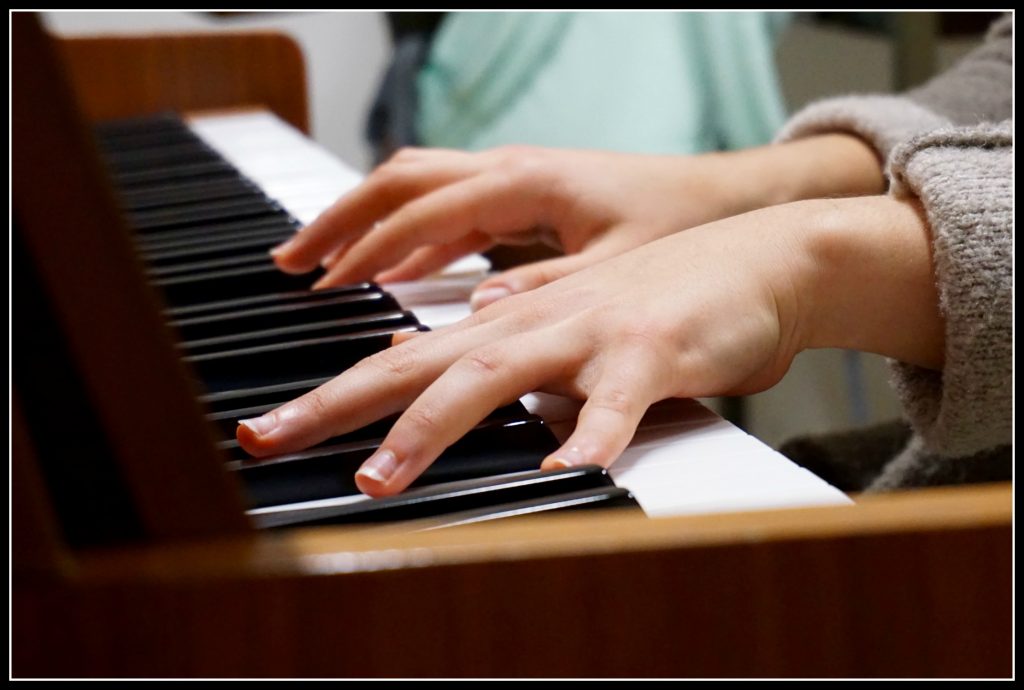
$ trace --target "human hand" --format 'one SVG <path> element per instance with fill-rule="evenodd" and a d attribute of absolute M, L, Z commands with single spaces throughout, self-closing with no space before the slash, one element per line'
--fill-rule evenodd
<path fill-rule="evenodd" d="M 589 463 L 609 465 L 627 445 L 648 405 L 667 397 L 751 392 L 765 389 L 780 379 L 802 344 L 794 284 L 806 277 L 799 246 L 779 209 L 767 209 L 756 219 L 743 216 L 667 237 L 537 289 L 497 302 L 452 327 L 422 335 L 370 358 L 320 388 L 259 419 L 243 422 L 238 435 L 243 448 L 256 455 L 290 452 L 362 426 L 384 416 L 405 409 L 378 451 L 356 475 L 359 489 L 378 497 L 404 489 L 448 446 L 496 408 L 536 389 L 586 399 L 574 434 L 543 465 L 548 468 Z M 765 232 L 761 224 L 771 222 L 779 232 Z"/>
<path fill-rule="evenodd" d="M 298 450 L 405 409 L 377 452 L 363 464 L 356 477 L 359 489 L 375 497 L 397 493 L 414 480 L 440 453 L 493 410 L 535 389 L 585 399 L 574 434 L 541 465 L 552 468 L 592 463 L 608 466 L 626 447 L 648 405 L 663 398 L 757 393 L 782 378 L 796 353 L 808 347 L 845 347 L 874 352 L 935 369 L 943 366 L 944 324 L 938 305 L 927 224 L 917 203 L 882 196 L 805 202 L 763 209 L 666 237 L 532 291 L 504 299 L 443 330 L 419 336 L 373 356 L 314 391 L 238 428 L 241 446 L 257 457 Z"/>
<path fill-rule="evenodd" d="M 831 135 L 736 153 L 693 156 L 653 156 L 509 146 L 479 153 L 406 148 L 370 175 L 362 186 L 345 196 L 292 239 L 272 252 L 282 270 L 304 273 L 322 262 L 329 270 L 315 288 L 368 279 L 389 282 L 421 278 L 464 255 L 485 250 L 497 243 L 519 244 L 542 240 L 563 249 L 567 255 L 510 270 L 483 282 L 474 293 L 473 306 L 479 308 L 502 297 L 531 289 L 668 234 L 766 205 L 818 195 L 871 191 L 881 184 L 877 162 L 862 142 L 844 135 Z M 821 159 L 829 160 L 829 167 L 821 170 Z"/>

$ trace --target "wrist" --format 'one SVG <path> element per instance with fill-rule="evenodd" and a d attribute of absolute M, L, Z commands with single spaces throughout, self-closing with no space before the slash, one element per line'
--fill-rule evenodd
<path fill-rule="evenodd" d="M 929 368 L 942 368 L 945 325 L 939 309 L 929 229 L 922 208 L 914 201 L 901 201 L 884 195 L 855 198 L 801 202 L 803 222 L 798 229 L 800 245 L 810 267 L 801 297 L 800 337 L 805 348 L 834 347 L 872 352 Z"/>
<path fill-rule="evenodd" d="M 886 190 L 882 162 L 877 153 L 867 142 L 853 135 L 834 133 L 734 152 L 709 154 L 709 165 L 732 193 L 730 202 L 736 213 L 779 204 L 811 199 L 879 194 Z"/>

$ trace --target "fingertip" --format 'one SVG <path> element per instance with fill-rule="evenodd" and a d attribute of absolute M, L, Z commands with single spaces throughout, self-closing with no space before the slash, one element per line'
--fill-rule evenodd
<path fill-rule="evenodd" d="M 420 335 L 422 335 L 423 331 L 400 331 L 393 334 L 391 345 L 395 346 L 399 345 Z"/>
<path fill-rule="evenodd" d="M 268 420 L 269 414 L 263 417 L 251 419 L 239 420 L 236 430 L 236 438 L 243 449 L 252 455 L 258 457 L 264 456 L 274 453 L 275 439 L 271 438 L 276 427 Z"/>
<path fill-rule="evenodd" d="M 595 463 L 593 457 L 596 453 L 584 451 L 579 444 L 570 438 L 566 445 L 551 454 L 541 463 L 541 470 L 560 470 Z"/>
<path fill-rule="evenodd" d="M 310 266 L 297 262 L 291 254 L 292 249 L 287 246 L 289 243 L 276 247 L 269 252 L 272 259 L 277 268 L 284 272 L 292 274 L 301 274 L 311 270 L 316 266 Z"/>
<path fill-rule="evenodd" d="M 553 456 L 548 456 L 542 463 L 540 467 L 541 471 L 551 471 L 568 469 L 574 466 L 569 461 L 564 458 Z"/>
<path fill-rule="evenodd" d="M 363 464 L 355 474 L 355 481 L 358 489 L 365 494 L 374 497 L 381 497 L 397 493 L 400 487 L 388 486 L 399 464 L 395 453 L 385 448 L 380 448 L 369 458 Z"/>
<path fill-rule="evenodd" d="M 362 493 L 372 498 L 381 498 L 389 495 L 386 490 L 386 483 L 369 473 L 365 472 L 362 469 L 355 474 L 355 481 L 357 489 Z"/>

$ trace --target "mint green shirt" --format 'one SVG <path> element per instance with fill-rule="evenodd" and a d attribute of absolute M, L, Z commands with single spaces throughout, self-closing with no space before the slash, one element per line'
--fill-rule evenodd
<path fill-rule="evenodd" d="M 775 35 L 787 21 L 789 15 L 757 12 L 608 12 L 552 13 L 462 12 L 450 14 L 439 29 L 418 80 L 419 102 L 417 129 L 424 145 L 474 150 L 514 143 L 652 153 L 684 153 L 746 147 L 768 142 L 786 117 L 773 57 Z"/>

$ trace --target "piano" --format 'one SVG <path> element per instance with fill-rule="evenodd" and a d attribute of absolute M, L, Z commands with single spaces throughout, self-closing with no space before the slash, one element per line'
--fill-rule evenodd
<path fill-rule="evenodd" d="M 15 519 L 30 527 L 31 547 L 15 529 L 14 666 L 16 675 L 242 676 L 745 675 L 929 675 L 1004 669 L 1007 614 L 998 608 L 1009 592 L 1006 490 L 943 491 L 866 501 L 852 509 L 848 499 L 691 401 L 659 409 L 611 472 L 619 500 L 630 494 L 655 521 L 633 511 L 562 514 L 441 531 L 325 526 L 253 534 L 249 525 L 334 524 L 359 498 L 309 495 L 324 484 L 317 472 L 289 487 L 275 468 L 312 457 L 254 464 L 235 454 L 229 462 L 248 490 L 243 501 L 233 480 L 216 473 L 222 461 L 212 447 L 234 454 L 229 431 L 238 414 L 276 403 L 324 378 L 310 356 L 274 381 L 247 382 L 247 358 L 275 351 L 282 333 L 345 340 L 352 315 L 333 320 L 329 336 L 306 320 L 258 325 L 268 310 L 288 314 L 397 299 L 388 324 L 366 338 L 381 340 L 395 329 L 442 325 L 465 312 L 464 296 L 474 277 L 448 277 L 426 285 L 352 286 L 311 298 L 291 282 L 287 301 L 224 316 L 225 302 L 247 299 L 235 293 L 204 304 L 187 299 L 217 271 L 237 276 L 261 270 L 267 248 L 304 221 L 332 200 L 344 169 L 269 114 L 194 118 L 190 128 L 249 178 L 180 188 L 173 193 L 213 196 L 223 237 L 190 237 L 178 210 L 157 209 L 147 191 L 120 191 L 150 275 L 168 301 L 151 316 L 182 334 L 176 350 L 205 383 L 205 415 L 218 435 L 208 450 L 177 458 L 185 481 L 151 467 L 129 469 L 119 491 L 103 491 L 112 505 L 129 493 L 141 514 L 127 530 L 67 511 L 84 503 L 67 495 L 80 476 L 53 483 L 53 467 L 33 424 L 15 424 L 15 483 L 35 499 L 15 504 Z M 563 435 L 576 410 L 562 401 L 538 395 L 516 411 L 515 425 Z M 905 603 L 906 587 L 878 580 L 864 559 L 910 567 L 930 588 Z M 946 599 L 951 583 L 983 582 L 960 556 L 973 554 L 992 590 L 972 589 L 971 605 Z M 935 621 L 955 620 L 981 639 L 950 629 L 948 639 L 914 642 Z M 267 193 L 283 213 L 277 215 L 236 203 L 238 191 Z M 231 350 L 240 330 L 217 330 L 226 322 L 247 320 L 263 341 Z M 285 157 L 305 149 L 316 181 L 297 181 Z M 888 645 L 864 660 L 861 644 L 894 620 L 901 630 L 882 634 Z M 146 177 L 129 154 L 116 154 L 123 179 Z M 166 437 L 208 434 L 211 426 L 197 418 Z M 15 421 L 34 393 L 16 380 Z M 164 402 L 188 416 L 181 384 Z M 159 475 L 163 485 L 140 485 L 131 471 Z M 264 176 L 269 171 L 289 170 L 283 181 Z M 764 511 L 781 506 L 840 506 Z M 956 656 L 934 651 L 961 644 Z M 131 508 L 110 511 L 113 517 L 132 516 Z M 209 500 L 180 504 L 189 493 Z M 916 604 L 926 604 L 931 616 L 918 616 Z M 933 572 L 935 562 L 956 572 Z"/>

